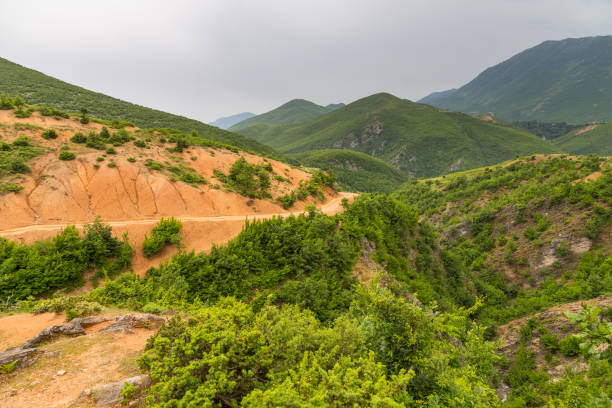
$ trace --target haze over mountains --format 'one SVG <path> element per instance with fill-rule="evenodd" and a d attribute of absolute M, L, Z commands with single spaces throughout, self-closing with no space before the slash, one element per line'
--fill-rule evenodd
<path fill-rule="evenodd" d="M 209 123 L 211 126 L 215 126 L 225 130 L 234 125 L 251 117 L 255 116 L 255 114 L 250 112 L 244 112 L 226 117 L 222 117 L 213 122 Z"/>
<path fill-rule="evenodd" d="M 238 131 L 252 126 L 261 125 L 271 126 L 276 125 L 283 125 L 303 123 L 316 118 L 345 105 L 341 103 L 324 106 L 318 105 L 312 102 L 302 99 L 294 99 L 270 111 L 242 121 L 230 127 L 229 130 L 234 131 Z"/>
<path fill-rule="evenodd" d="M 612 35 L 598 37 L 572 38 L 559 41 L 546 41 L 522 52 L 499 64 L 485 70 L 470 82 L 459 89 L 432 93 L 419 101 L 442 108 L 469 113 L 490 113 L 505 120 L 538 120 L 583 123 L 612 120 Z"/>

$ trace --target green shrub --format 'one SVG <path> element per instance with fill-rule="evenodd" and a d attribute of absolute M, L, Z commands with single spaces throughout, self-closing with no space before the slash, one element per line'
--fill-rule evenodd
<path fill-rule="evenodd" d="M 23 190 L 24 187 L 20 185 L 11 183 L 4 182 L 0 182 L 0 195 L 9 192 L 16 193 L 22 190 Z"/>
<path fill-rule="evenodd" d="M 572 357 L 580 355 L 580 345 L 581 339 L 573 335 L 571 335 L 563 338 L 560 342 L 560 349 L 562 354 L 567 357 Z"/>
<path fill-rule="evenodd" d="M 132 157 L 128 157 L 128 162 L 132 163 L 136 162 L 136 158 Z"/>
<path fill-rule="evenodd" d="M 136 140 L 134 140 L 133 144 L 137 147 L 141 148 L 145 148 L 146 147 L 146 143 L 142 140 L 138 139 Z"/>
<path fill-rule="evenodd" d="M 25 136 L 20 136 L 22 137 L 19 137 L 12 142 L 12 145 L 15 146 L 26 147 L 31 145 L 30 142 L 29 138 Z"/>
<path fill-rule="evenodd" d="M 58 136 L 57 132 L 53 129 L 47 129 L 42 133 L 42 137 L 45 139 L 49 140 L 50 139 L 56 139 Z"/>
<path fill-rule="evenodd" d="M 71 137 L 70 141 L 74 143 L 81 144 L 88 142 L 86 136 L 79 132 L 77 132 Z"/>
<path fill-rule="evenodd" d="M 295 193 L 291 193 L 293 194 L 288 194 L 278 197 L 278 199 L 281 203 L 284 209 L 288 209 L 291 208 L 296 201 L 296 198 Z"/>
<path fill-rule="evenodd" d="M 554 354 L 555 353 L 560 349 L 560 345 L 558 336 L 557 335 L 552 333 L 548 333 L 541 336 L 540 339 L 541 344 L 549 351 Z"/>
<path fill-rule="evenodd" d="M 106 127 L 102 127 L 102 128 L 100 132 L 100 137 L 104 139 L 107 139 L 111 137 L 110 133 Z"/>
<path fill-rule="evenodd" d="M 116 168 L 116 163 L 112 160 L 107 163 L 107 167 L 112 168 Z"/>
<path fill-rule="evenodd" d="M 117 153 L 115 149 L 113 147 L 109 147 L 106 149 L 106 153 L 109 154 L 115 154 Z"/>
<path fill-rule="evenodd" d="M 146 235 L 142 245 L 145 256 L 150 257 L 157 253 L 166 245 L 174 245 L 179 246 L 182 239 L 180 232 L 183 223 L 173 217 L 168 218 L 162 218 L 154 228 L 153 228 L 151 236 Z"/>
<path fill-rule="evenodd" d="M 62 150 L 59 155 L 59 159 L 65 161 L 74 160 L 76 156 L 75 155 L 75 154 L 67 150 Z"/>

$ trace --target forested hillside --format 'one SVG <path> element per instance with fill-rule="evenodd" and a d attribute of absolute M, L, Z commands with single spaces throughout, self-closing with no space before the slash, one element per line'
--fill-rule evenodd
<path fill-rule="evenodd" d="M 28 104 L 44 106 L 48 105 L 62 111 L 66 111 L 70 113 L 78 112 L 83 107 L 87 108 L 92 116 L 102 119 L 128 121 L 141 128 L 173 128 L 186 132 L 196 131 L 203 138 L 220 142 L 255 151 L 261 153 L 274 154 L 273 149 L 237 134 L 219 129 L 195 120 L 126 102 L 103 94 L 94 92 L 62 81 L 0 58 L 0 93 L 7 94 L 12 97 L 20 95 Z"/>
<path fill-rule="evenodd" d="M 526 50 L 499 64 L 485 70 L 469 83 L 456 90 L 431 94 L 419 101 L 442 108 L 469 113 L 489 113 L 507 120 L 564 121 L 577 124 L 604 121 L 612 121 L 612 76 L 609 71 L 612 66 L 612 36 L 599 36 L 597 37 L 571 38 L 559 41 L 547 41 Z"/>
<path fill-rule="evenodd" d="M 443 111 L 433 107 L 400 99 L 389 94 L 382 93 L 366 97 L 304 124 L 269 127 L 259 126 L 243 129 L 241 133 L 286 153 L 294 153 L 312 150 L 329 149 L 348 149 L 363 152 L 386 162 L 410 177 L 433 176 L 495 163 L 524 154 L 561 152 L 558 148 L 523 130 L 493 124 L 460 113 Z"/>
<path fill-rule="evenodd" d="M 344 106 L 344 104 L 332 104 L 325 106 L 321 106 L 309 101 L 302 99 L 294 99 L 268 112 L 248 118 L 230 127 L 231 131 L 237 132 L 252 126 L 272 126 L 294 124 L 307 122 L 329 112 Z"/>
<path fill-rule="evenodd" d="M 571 132 L 555 140 L 554 143 L 563 150 L 570 153 L 584 155 L 591 154 L 595 154 L 607 156 L 612 156 L 612 123 L 603 123 L 599 124 L 594 124 L 586 126 L 582 126 L 578 129 Z"/>
<path fill-rule="evenodd" d="M 295 160 L 303 166 L 318 168 L 334 173 L 341 189 L 349 191 L 366 192 L 378 192 L 391 193 L 409 178 L 403 173 L 381 160 L 363 153 L 349 150 L 331 149 L 323 150 L 309 151 L 288 156 L 291 160 Z"/>

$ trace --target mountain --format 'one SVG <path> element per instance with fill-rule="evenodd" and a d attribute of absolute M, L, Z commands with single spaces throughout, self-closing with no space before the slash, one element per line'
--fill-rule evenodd
<path fill-rule="evenodd" d="M 526 50 L 497 65 L 487 69 L 470 82 L 455 91 L 431 94 L 420 101 L 442 108 L 469 113 L 475 112 L 490 113 L 503 119 L 514 120 L 566 121 L 576 123 L 586 123 L 598 121 L 612 121 L 612 36 L 600 36 L 556 41 L 547 41 Z"/>
<path fill-rule="evenodd" d="M 304 124 L 270 127 L 258 126 L 242 129 L 241 133 L 286 153 L 296 153 L 310 150 L 333 149 L 348 149 L 363 152 L 386 162 L 411 177 L 433 176 L 495 163 L 520 155 L 561 152 L 558 148 L 523 130 L 494 124 L 461 113 L 444 111 L 427 105 L 400 99 L 390 94 L 380 93 L 361 99 Z"/>
<path fill-rule="evenodd" d="M 560 137 L 553 142 L 560 148 L 568 153 L 584 155 L 590 154 L 594 154 L 606 156 L 612 156 L 612 123 L 602 123 L 589 125 Z"/>
<path fill-rule="evenodd" d="M 437 102 L 445 99 L 454 94 L 454 93 L 458 90 L 454 88 L 452 89 L 444 91 L 434 92 L 433 92 L 420 100 L 418 102 L 436 106 Z"/>
<path fill-rule="evenodd" d="M 227 129 L 232 126 L 244 120 L 255 116 L 255 114 L 248 112 L 241 113 L 225 117 L 222 117 L 213 122 L 209 123 L 209 125 L 218 127 L 222 129 Z"/>
<path fill-rule="evenodd" d="M 341 188 L 345 190 L 364 192 L 379 192 L 390 193 L 400 186 L 403 182 L 407 181 L 407 176 L 392 166 L 381 160 L 363 153 L 350 150 L 331 149 L 327 150 L 318 150 L 299 153 L 288 156 L 305 166 L 319 168 L 334 173 Z"/>
<path fill-rule="evenodd" d="M 130 103 L 76 86 L 0 58 L 0 93 L 22 96 L 27 104 L 40 105 L 50 105 L 58 109 L 76 112 L 82 107 L 86 107 L 92 115 L 100 119 L 117 120 L 126 120 L 142 128 L 173 128 L 186 132 L 197 131 L 201 137 L 261 153 L 275 155 L 274 150 L 257 142 L 237 134 L 220 129 L 203 123 L 199 121 Z"/>
<path fill-rule="evenodd" d="M 232 131 L 238 131 L 256 125 L 265 125 L 270 126 L 302 123 L 307 122 L 329 112 L 344 106 L 342 103 L 336 104 L 332 104 L 325 106 L 321 106 L 309 101 L 302 99 L 294 99 L 284 104 L 277 108 L 270 111 L 245 120 L 229 128 Z"/>

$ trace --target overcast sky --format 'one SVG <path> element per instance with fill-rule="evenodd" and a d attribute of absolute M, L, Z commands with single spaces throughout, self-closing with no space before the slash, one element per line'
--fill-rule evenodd
<path fill-rule="evenodd" d="M 431 92 L 456 87 L 467 82 L 484 69 L 544 40 L 612 34 L 612 0 L 369 0 L 216 0 L 102 0 L 30 0 L 26 1 L 0 0 L 0 56 L 71 83 L 139 104 L 207 121 L 243 111 L 262 113 L 294 98 L 304 98 L 320 104 L 352 101 L 376 92 L 384 91 L 415 101 Z"/>

